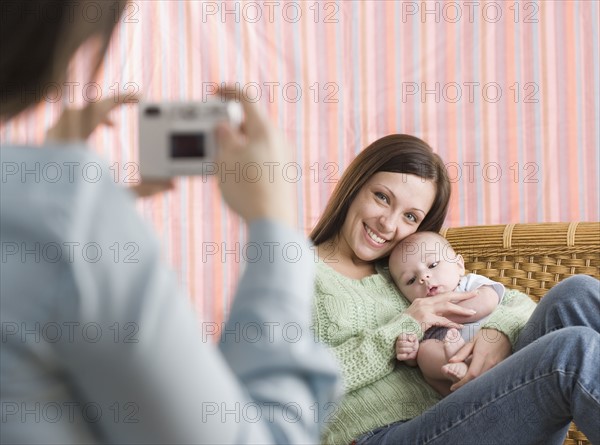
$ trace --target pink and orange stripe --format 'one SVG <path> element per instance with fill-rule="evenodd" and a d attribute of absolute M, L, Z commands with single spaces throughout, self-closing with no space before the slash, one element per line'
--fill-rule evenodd
<path fill-rule="evenodd" d="M 148 100 L 202 99 L 210 83 L 239 82 L 250 93 L 261 92 L 258 101 L 286 135 L 294 153 L 294 166 L 285 172 L 297 184 L 298 224 L 306 233 L 314 225 L 341 173 L 356 154 L 371 141 L 390 133 L 409 133 L 426 139 L 447 163 L 454 182 L 448 226 L 547 221 L 595 221 L 599 219 L 600 103 L 600 42 L 598 1 L 518 2 L 469 2 L 339 1 L 313 2 L 210 2 L 134 1 L 119 25 L 98 81 L 104 98 L 120 89 L 128 93 L 138 90 Z M 140 213 L 156 230 L 164 249 L 165 260 L 172 265 L 203 319 L 222 322 L 243 266 L 245 227 L 222 203 L 215 178 L 180 178 L 175 192 L 138 203 Z M 118 182 L 133 171 L 138 156 L 136 110 L 130 106 L 114 111 L 115 128 L 98 130 L 89 141 L 92 148 L 103 155 L 118 174 Z M 1 142 L 41 143 L 45 130 L 58 115 L 59 105 L 49 103 L 1 127 Z M 75 105 L 83 102 L 82 89 L 88 82 L 85 59 L 74 64 L 73 79 L 82 85 L 76 89 Z"/>

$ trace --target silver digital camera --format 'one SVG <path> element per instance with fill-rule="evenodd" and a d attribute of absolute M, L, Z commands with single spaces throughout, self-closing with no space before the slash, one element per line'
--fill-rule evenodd
<path fill-rule="evenodd" d="M 217 148 L 214 131 L 217 124 L 221 122 L 228 122 L 234 126 L 238 126 L 242 123 L 243 115 L 241 105 L 237 102 L 214 99 L 202 102 L 162 102 L 158 103 L 140 102 L 139 107 L 139 139 L 140 175 L 145 178 L 170 178 L 176 176 L 186 176 L 210 174 L 217 171 L 214 161 Z"/>

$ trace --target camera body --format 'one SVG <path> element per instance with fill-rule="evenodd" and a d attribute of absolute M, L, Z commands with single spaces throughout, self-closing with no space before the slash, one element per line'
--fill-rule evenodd
<path fill-rule="evenodd" d="M 140 173 L 143 178 L 170 178 L 176 176 L 186 176 L 212 174 L 216 171 L 214 161 L 217 148 L 214 131 L 217 124 L 221 122 L 228 122 L 234 126 L 240 126 L 243 116 L 241 105 L 237 102 L 214 99 L 209 101 L 199 102 L 141 102 L 138 109 L 139 117 L 139 139 Z"/>

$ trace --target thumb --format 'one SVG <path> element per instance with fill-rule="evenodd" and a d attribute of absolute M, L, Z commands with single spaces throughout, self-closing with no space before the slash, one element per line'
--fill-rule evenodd
<path fill-rule="evenodd" d="M 227 123 L 221 123 L 216 126 L 215 130 L 215 134 L 218 147 L 217 153 L 221 152 L 226 153 L 230 152 L 240 145 L 237 137 L 232 128 Z"/>
<path fill-rule="evenodd" d="M 474 344 L 473 342 L 468 342 L 452 357 L 448 361 L 452 363 L 464 362 L 467 358 L 472 352 Z"/>
<path fill-rule="evenodd" d="M 241 137 L 228 123 L 220 123 L 215 129 L 215 135 L 217 144 L 215 156 L 215 160 L 219 166 L 227 168 L 234 168 L 236 162 L 243 162 L 244 145 Z"/>

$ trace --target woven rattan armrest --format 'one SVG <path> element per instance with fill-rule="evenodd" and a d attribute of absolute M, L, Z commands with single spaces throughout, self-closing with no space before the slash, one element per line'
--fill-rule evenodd
<path fill-rule="evenodd" d="M 573 223 L 550 223 L 495 225 L 447 228 L 440 231 L 451 243 L 455 251 L 464 257 L 466 271 L 487 276 L 511 289 L 516 289 L 527 294 L 535 301 L 539 301 L 550 288 L 567 277 L 577 274 L 585 274 L 600 278 L 600 222 L 575 222 Z M 590 443 L 586 437 L 571 423 L 564 445 L 581 445 Z"/>

